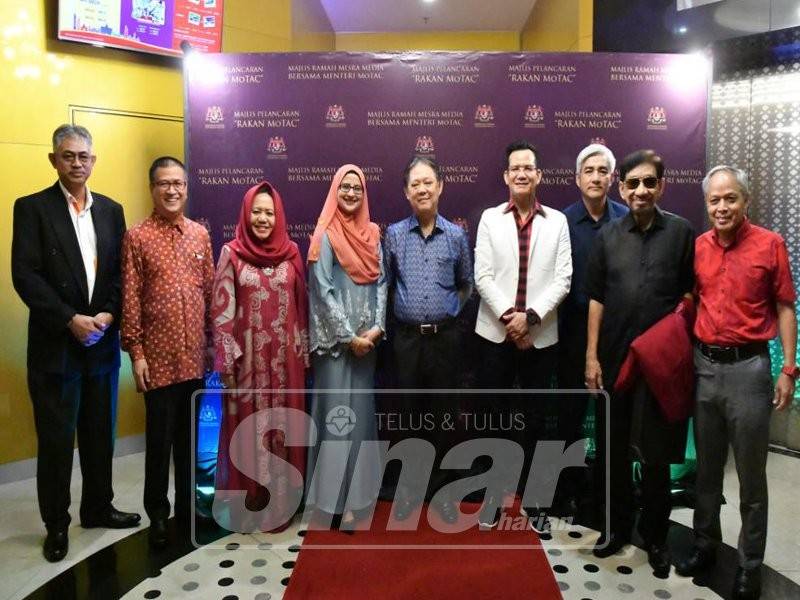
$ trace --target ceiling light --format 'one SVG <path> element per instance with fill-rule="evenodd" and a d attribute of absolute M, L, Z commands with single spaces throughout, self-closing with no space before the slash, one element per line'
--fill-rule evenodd
<path fill-rule="evenodd" d="M 683 26 L 678 27 L 677 32 L 682 35 L 687 33 L 688 32 L 688 28 L 686 26 L 682 25 Z"/>

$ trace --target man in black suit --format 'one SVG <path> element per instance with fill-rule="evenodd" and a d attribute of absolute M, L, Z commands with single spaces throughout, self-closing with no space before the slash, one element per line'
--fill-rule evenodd
<path fill-rule="evenodd" d="M 37 487 L 40 513 L 47 530 L 43 553 L 50 563 L 63 559 L 68 549 L 69 505 L 74 436 L 77 429 L 83 483 L 80 509 L 81 525 L 85 528 L 99 527 L 118 528 L 136 527 L 141 515 L 117 511 L 112 505 L 112 463 L 116 401 L 120 361 L 118 326 L 120 303 L 120 247 L 125 228 L 123 207 L 106 196 L 90 192 L 86 184 L 95 163 L 90 132 L 81 126 L 61 125 L 53 133 L 53 151 L 48 158 L 58 174 L 58 181 L 51 187 L 15 201 L 12 249 L 12 276 L 15 289 L 30 311 L 27 360 L 29 392 L 32 400 L 38 440 Z"/>

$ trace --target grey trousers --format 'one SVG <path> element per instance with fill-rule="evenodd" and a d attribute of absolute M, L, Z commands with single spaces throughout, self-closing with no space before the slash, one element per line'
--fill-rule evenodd
<path fill-rule="evenodd" d="M 697 381 L 694 429 L 697 457 L 697 498 L 694 516 L 694 527 L 698 549 L 713 550 L 716 543 L 721 542 L 720 515 L 724 469 L 728 454 L 728 443 L 732 446 L 740 488 L 741 529 L 738 541 L 739 566 L 746 569 L 755 568 L 763 562 L 767 531 L 768 496 L 766 472 L 770 420 L 772 412 L 773 387 L 769 355 L 765 353 L 732 363 L 714 363 L 695 348 L 694 359 Z"/>

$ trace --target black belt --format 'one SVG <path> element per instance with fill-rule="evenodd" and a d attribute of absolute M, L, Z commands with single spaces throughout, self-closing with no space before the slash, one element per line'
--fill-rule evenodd
<path fill-rule="evenodd" d="M 410 324 L 399 322 L 398 326 L 407 331 L 412 331 L 421 335 L 432 335 L 443 331 L 453 326 L 456 321 L 455 319 L 448 319 L 437 323 Z"/>
<path fill-rule="evenodd" d="M 767 342 L 755 342 L 738 346 L 732 346 L 728 347 L 720 346 L 708 345 L 698 341 L 697 346 L 702 354 L 712 361 L 722 363 L 731 363 L 747 359 L 760 354 L 768 353 L 768 346 Z"/>

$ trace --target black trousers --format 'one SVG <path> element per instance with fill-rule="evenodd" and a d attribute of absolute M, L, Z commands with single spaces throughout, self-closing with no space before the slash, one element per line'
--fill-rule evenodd
<path fill-rule="evenodd" d="M 192 411 L 192 393 L 203 388 L 203 379 L 194 379 L 144 392 L 146 408 L 146 440 L 144 506 L 150 520 L 169 518 L 171 505 L 168 498 L 170 459 L 171 455 L 174 462 L 175 516 L 179 523 L 186 524 L 190 522 L 194 493 L 191 487 L 191 470 L 193 463 L 191 452 L 191 434 L 193 426 Z"/>
<path fill-rule="evenodd" d="M 576 330 L 566 330 L 559 333 L 558 365 L 557 370 L 558 387 L 562 390 L 585 390 L 585 369 L 586 327 L 581 327 Z M 556 410 L 556 431 L 557 439 L 565 441 L 565 449 L 583 438 L 583 428 L 588 405 L 589 395 L 585 393 L 559 394 Z M 557 495 L 557 502 L 580 498 L 586 489 L 586 469 L 568 468 L 561 473 Z"/>
<path fill-rule="evenodd" d="M 518 389 L 544 390 L 551 389 L 556 371 L 557 357 L 557 346 L 519 350 L 514 343 L 508 341 L 497 343 L 481 338 L 479 348 L 481 364 L 478 374 L 478 387 L 485 389 Z M 497 402 L 495 397 L 495 411 L 508 411 L 522 414 L 524 418 L 524 428 L 516 433 L 514 438 L 524 449 L 524 460 L 521 477 L 516 491 L 522 493 L 526 484 L 537 442 L 546 437 L 546 420 L 554 409 L 554 396 L 550 394 L 532 396 L 507 394 Z"/>
<path fill-rule="evenodd" d="M 594 471 L 596 507 L 605 505 L 606 482 L 606 464 L 609 471 L 609 530 L 625 538 L 630 536 L 636 509 L 633 492 L 632 456 L 630 448 L 633 393 L 646 393 L 646 389 L 638 385 L 632 393 L 612 394 L 608 411 L 605 398 L 598 397 L 596 407 L 596 457 Z M 639 532 L 646 544 L 663 545 L 666 541 L 669 525 L 669 517 L 671 510 L 670 483 L 670 467 L 668 463 L 642 462 L 642 511 L 639 523 Z M 606 422 L 610 429 L 608 439 L 606 435 Z M 608 463 L 606 459 L 606 450 L 608 443 Z"/>
<path fill-rule="evenodd" d="M 393 350 L 396 382 L 398 389 L 454 389 L 459 387 L 460 371 L 458 367 L 462 334 L 454 320 L 440 332 L 423 335 L 418 328 L 400 325 L 395 330 L 393 341 Z M 428 417 L 432 427 L 409 432 L 411 436 L 426 439 L 436 448 L 436 465 L 452 446 L 458 443 L 458 433 L 440 427 L 446 414 L 457 420 L 459 398 L 451 394 L 422 394 L 403 395 L 399 400 L 400 410 L 411 423 L 424 423 L 424 415 Z M 429 498 L 445 485 L 458 477 L 457 473 L 434 467 L 427 490 L 422 490 L 426 482 L 418 479 L 421 470 L 411 467 L 413 490 L 401 490 L 414 496 L 424 495 Z"/>
<path fill-rule="evenodd" d="M 33 406 L 38 448 L 37 469 L 37 491 L 41 517 L 48 531 L 67 529 L 71 519 L 69 512 L 74 439 L 77 432 L 82 481 L 80 520 L 98 520 L 110 509 L 113 497 L 112 482 L 112 466 L 116 404 L 119 370 L 114 368 L 103 374 L 74 373 L 69 375 L 57 375 L 28 370 L 28 386 Z"/>

